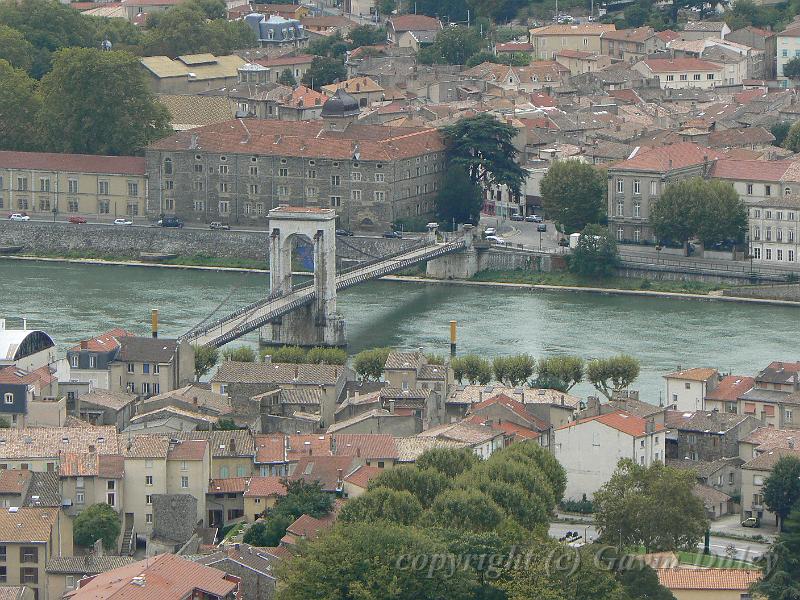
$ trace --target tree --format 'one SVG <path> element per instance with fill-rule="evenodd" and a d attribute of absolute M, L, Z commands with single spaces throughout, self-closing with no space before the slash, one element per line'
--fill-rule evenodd
<path fill-rule="evenodd" d="M 779 147 L 783 146 L 783 144 L 788 134 L 791 124 L 785 121 L 781 121 L 772 125 L 770 131 L 775 138 L 773 145 Z"/>
<path fill-rule="evenodd" d="M 463 0 L 416 0 L 415 8 L 417 13 L 429 16 L 442 18 L 446 15 L 450 22 L 461 21 L 466 21 L 469 4 Z M 528 34 L 526 29 L 525 34 Z"/>
<path fill-rule="evenodd" d="M 505 357 L 496 357 L 492 363 L 495 379 L 500 382 L 512 387 L 515 387 L 525 382 L 532 376 L 535 369 L 535 361 L 530 355 L 524 354 Z"/>
<path fill-rule="evenodd" d="M 783 66 L 783 75 L 791 79 L 796 79 L 800 78 L 800 58 L 795 57 L 787 61 Z"/>
<path fill-rule="evenodd" d="M 360 352 L 354 357 L 353 364 L 353 368 L 358 375 L 367 380 L 379 381 L 383 373 L 384 368 L 387 359 L 392 350 L 384 347 L 385 348 L 376 348 Z"/>
<path fill-rule="evenodd" d="M 303 479 L 283 482 L 286 488 L 286 495 L 278 498 L 275 506 L 272 511 L 272 515 L 282 515 L 296 519 L 305 514 L 318 518 L 328 514 L 333 509 L 333 498 L 331 494 L 322 490 L 321 484 L 317 481 L 308 483 Z"/>
<path fill-rule="evenodd" d="M 121 524 L 120 515 L 109 505 L 105 503 L 98 503 L 90 506 L 76 517 L 73 524 L 73 532 L 74 542 L 81 546 L 88 547 L 92 545 L 98 540 L 102 540 L 103 545 L 106 550 L 116 549 L 116 542 L 121 530 Z"/>
<path fill-rule="evenodd" d="M 95 154 L 129 155 L 138 153 L 150 143 L 170 133 L 168 110 L 156 101 L 146 82 L 139 61 L 129 54 L 80 48 L 62 50 L 56 53 L 52 71 L 43 78 L 41 84 L 42 107 L 39 120 L 50 149 L 60 152 Z"/>
<path fill-rule="evenodd" d="M 632 600 L 675 600 L 674 596 L 670 590 L 660 584 L 657 573 L 650 566 L 638 561 L 628 568 L 624 569 L 617 573 L 617 579 L 625 589 Z"/>
<path fill-rule="evenodd" d="M 447 152 L 450 163 L 464 167 L 473 182 L 487 187 L 506 185 L 515 196 L 519 194 L 527 173 L 515 162 L 518 153 L 513 143 L 516 132 L 513 126 L 502 122 L 489 113 L 481 113 L 473 117 L 465 117 L 452 125 L 445 127 L 441 130 L 447 141 Z"/>
<path fill-rule="evenodd" d="M 32 44 L 26 40 L 22 33 L 6 25 L 0 24 L 0 58 L 9 62 L 12 67 L 27 71 L 31 68 L 35 49 Z"/>
<path fill-rule="evenodd" d="M 243 542 L 254 546 L 263 547 L 274 547 L 278 546 L 281 539 L 286 535 L 286 531 L 293 521 L 292 517 L 285 515 L 275 515 L 270 517 L 265 521 L 258 521 L 252 524 L 246 531 L 243 537 Z"/>
<path fill-rule="evenodd" d="M 445 569 L 414 568 L 411 561 L 415 557 L 444 557 L 448 555 L 447 545 L 429 531 L 383 522 L 340 524 L 305 547 L 303 552 L 288 561 L 282 561 L 276 572 L 282 585 L 281 600 L 307 600 L 311 598 L 346 599 L 395 599 L 436 600 L 446 598 L 474 598 L 471 592 L 476 583 L 475 572 L 471 569 L 459 570 L 455 577 Z"/>
<path fill-rule="evenodd" d="M 221 19 L 227 19 L 227 12 L 225 2 L 222 0 L 190 0 L 186 3 L 196 8 L 202 12 L 206 18 L 210 20 Z"/>
<path fill-rule="evenodd" d="M 776 463 L 770 475 L 765 481 L 763 491 L 764 502 L 768 509 L 776 515 L 777 525 L 782 528 L 783 522 L 800 499 L 800 459 L 794 456 L 783 456 Z"/>
<path fill-rule="evenodd" d="M 40 144 L 40 138 L 36 115 L 40 106 L 40 100 L 37 91 L 37 83 L 22 70 L 13 68 L 6 60 L 0 59 L 0 150 L 29 151 L 38 149 Z"/>
<path fill-rule="evenodd" d="M 644 0 L 631 5 L 630 5 L 624 9 L 625 22 L 628 28 L 633 28 L 640 27 L 648 22 L 652 9 L 652 1 Z"/>
<path fill-rule="evenodd" d="M 230 55 L 237 49 L 252 48 L 257 46 L 257 36 L 251 27 L 243 21 L 229 21 L 225 19 L 217 19 L 207 22 L 206 27 L 208 38 L 206 49 L 210 52 L 216 55 Z"/>
<path fill-rule="evenodd" d="M 582 276 L 594 278 L 602 278 L 611 276 L 615 274 L 618 261 L 618 252 L 616 242 L 610 234 L 607 227 L 594 224 L 590 224 L 585 227 L 580 236 L 576 247 L 569 258 L 569 267 L 570 271 Z"/>
<path fill-rule="evenodd" d="M 658 461 L 647 467 L 641 466 L 629 459 L 622 459 L 609 481 L 594 494 L 595 521 L 602 541 L 611 544 L 619 544 L 623 547 L 644 546 L 646 552 L 693 550 L 708 528 L 708 520 L 703 503 L 693 492 L 696 481 L 695 472 L 667 467 Z"/>
<path fill-rule="evenodd" d="M 277 348 L 269 349 L 264 352 L 264 356 L 270 355 L 270 361 L 274 363 L 291 363 L 298 364 L 305 363 L 307 359 L 307 351 L 299 346 L 283 346 Z"/>
<path fill-rule="evenodd" d="M 326 57 L 339 59 L 345 55 L 348 49 L 348 45 L 339 32 L 337 32 L 333 35 L 319 38 L 310 43 L 308 49 L 308 53 L 321 57 Z"/>
<path fill-rule="evenodd" d="M 385 487 L 399 491 L 407 491 L 414 495 L 423 507 L 428 507 L 439 494 L 452 486 L 452 481 L 440 472 L 432 469 L 419 469 L 414 465 L 396 467 L 385 470 L 370 480 L 369 485 L 370 490 L 380 487 Z"/>
<path fill-rule="evenodd" d="M 407 491 L 399 491 L 384 487 L 380 487 L 369 490 L 356 498 L 349 500 L 343 508 L 338 518 L 343 522 L 374 522 L 380 520 L 384 520 L 404 525 L 409 525 L 416 522 L 423 510 L 422 506 L 415 496 Z"/>
<path fill-rule="evenodd" d="M 465 379 L 471 384 L 479 383 L 484 386 L 491 381 L 493 372 L 492 365 L 488 360 L 473 354 L 470 354 L 455 358 L 451 362 L 451 367 L 453 370 L 455 379 L 460 383 Z"/>
<path fill-rule="evenodd" d="M 548 377 L 552 377 L 563 383 L 566 392 L 583 380 L 584 372 L 584 363 L 583 359 L 577 356 L 554 356 L 540 359 L 537 365 L 537 371 L 539 378 Z"/>
<path fill-rule="evenodd" d="M 212 346 L 198 346 L 196 345 L 193 347 L 194 351 L 194 368 L 196 379 L 198 380 L 209 372 L 217 363 L 219 359 L 219 350 Z"/>
<path fill-rule="evenodd" d="M 0 417 L 0 429 L 6 429 L 10 428 L 11 425 L 7 417 Z"/>
<path fill-rule="evenodd" d="M 695 205 L 702 194 L 700 179 L 696 178 L 684 180 L 668 185 L 664 191 L 654 204 L 650 216 L 650 220 L 654 233 L 660 241 L 671 241 L 685 244 L 695 232 Z"/>
<path fill-rule="evenodd" d="M 385 43 L 387 38 L 387 34 L 385 29 L 368 25 L 360 25 L 350 30 L 349 36 L 351 49 L 354 49 L 363 46 L 375 45 Z"/>
<path fill-rule="evenodd" d="M 472 448 L 453 448 L 443 447 L 441 448 L 433 448 L 425 451 L 418 457 L 415 463 L 418 469 L 432 469 L 441 473 L 450 478 L 454 478 L 478 464 L 479 460 Z"/>
<path fill-rule="evenodd" d="M 548 170 L 541 183 L 541 192 L 544 209 L 566 234 L 582 231 L 587 225 L 602 223 L 606 217 L 606 180 L 601 171 L 594 166 L 573 160 L 561 160 L 554 163 Z"/>
<path fill-rule="evenodd" d="M 596 359 L 589 362 L 586 369 L 586 378 L 596 389 L 610 400 L 614 394 L 630 386 L 640 373 L 640 364 L 638 360 L 628 355 L 622 354 L 604 359 Z"/>
<path fill-rule="evenodd" d="M 800 121 L 796 121 L 791 127 L 784 141 L 783 147 L 792 151 L 793 152 L 800 152 Z"/>
<path fill-rule="evenodd" d="M 293 74 L 291 69 L 285 68 L 281 73 L 277 82 L 283 85 L 294 88 L 298 84 Z"/>
<path fill-rule="evenodd" d="M 319 92 L 321 86 L 330 84 L 336 81 L 345 79 L 347 74 L 344 64 L 338 59 L 320 56 L 316 56 L 312 61 L 311 65 L 302 78 L 302 83 Z"/>
<path fill-rule="evenodd" d="M 755 584 L 753 591 L 758 595 L 753 597 L 763 597 L 769 600 L 795 600 L 800 597 L 800 504 L 795 504 L 788 516 L 783 524 L 784 528 L 762 562 L 763 579 Z"/>
<path fill-rule="evenodd" d="M 230 431 L 234 430 L 245 429 L 237 426 L 235 422 L 232 418 L 220 418 L 217 422 L 214 427 L 215 430 L 226 431 Z"/>
<path fill-rule="evenodd" d="M 437 192 L 435 200 L 436 214 L 440 222 L 446 227 L 450 227 L 451 223 L 460 224 L 468 223 L 477 224 L 480 216 L 480 212 L 483 202 L 483 198 L 480 188 L 471 180 L 463 167 L 454 165 L 446 170 L 443 183 Z"/>
<path fill-rule="evenodd" d="M 256 356 L 252 347 L 248 346 L 240 346 L 236 348 L 226 348 L 223 352 L 223 356 L 224 360 L 238 362 L 255 362 Z"/>
<path fill-rule="evenodd" d="M 344 365 L 347 360 L 347 354 L 345 350 L 340 348 L 334 348 L 316 347 L 309 350 L 306 356 L 306 362 L 313 364 Z"/>
<path fill-rule="evenodd" d="M 438 32 L 434 41 L 429 47 L 423 49 L 418 52 L 418 61 L 424 64 L 441 64 L 464 65 L 469 57 L 477 53 L 481 49 L 482 41 L 478 33 L 474 28 L 464 27 L 449 27 Z"/>
<path fill-rule="evenodd" d="M 505 513 L 491 497 L 481 491 L 472 489 L 451 489 L 443 492 L 435 498 L 427 514 L 427 520 L 431 525 L 445 527 L 455 527 L 478 532 L 494 530 L 503 520 Z"/>

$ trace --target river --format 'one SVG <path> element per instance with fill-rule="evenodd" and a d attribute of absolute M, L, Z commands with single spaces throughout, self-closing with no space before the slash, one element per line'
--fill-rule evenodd
<path fill-rule="evenodd" d="M 449 320 L 458 320 L 458 353 L 475 352 L 487 357 L 526 351 L 536 357 L 564 352 L 590 358 L 625 352 L 641 359 L 642 372 L 634 387 L 641 391 L 642 399 L 657 404 L 664 388 L 662 376 L 678 367 L 705 366 L 749 376 L 773 360 L 798 360 L 796 329 L 799 313 L 797 308 L 690 300 L 517 290 L 435 283 L 420 284 L 377 280 L 350 289 L 339 295 L 339 310 L 346 318 L 351 353 L 377 345 L 444 353 L 449 349 Z M 162 336 L 176 336 L 204 318 L 236 287 L 227 308 L 232 309 L 259 299 L 267 290 L 267 274 L 14 261 L 0 259 L 0 317 L 7 317 L 11 328 L 24 316 L 31 327 L 46 330 L 63 350 L 76 340 L 119 326 L 147 336 L 150 308 L 159 308 Z M 591 392 L 591 386 L 584 384 L 574 389 L 582 396 Z M 245 341 L 258 342 L 255 333 Z"/>

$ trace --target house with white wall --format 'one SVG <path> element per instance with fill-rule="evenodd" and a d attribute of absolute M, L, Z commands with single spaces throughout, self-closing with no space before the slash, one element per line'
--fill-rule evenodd
<path fill-rule="evenodd" d="M 611 478 L 620 460 L 630 459 L 643 466 L 649 466 L 655 462 L 665 460 L 665 431 L 662 424 L 619 410 L 578 420 L 556 429 L 554 433 L 554 454 L 566 471 L 568 479 L 564 498 L 580 499 L 585 494 L 589 498 Z"/>
<path fill-rule="evenodd" d="M 704 411 L 704 399 L 710 392 L 714 390 L 719 380 L 719 374 L 717 370 L 712 368 L 694 368 L 682 370 L 680 369 L 664 376 L 666 383 L 666 405 L 678 411 L 687 412 Z"/>

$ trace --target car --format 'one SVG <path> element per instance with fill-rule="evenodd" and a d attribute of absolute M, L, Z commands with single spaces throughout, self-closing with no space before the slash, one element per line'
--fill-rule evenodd
<path fill-rule="evenodd" d="M 18 221 L 22 222 L 31 220 L 30 219 L 28 215 L 20 213 L 13 213 L 9 216 L 9 220 L 14 221 Z"/>
<path fill-rule="evenodd" d="M 134 223 L 130 220 L 125 218 L 118 218 L 113 221 L 114 226 L 115 225 L 126 226 L 132 226 L 133 224 Z"/>
<path fill-rule="evenodd" d="M 741 524 L 744 527 L 752 528 L 756 528 L 760 527 L 760 519 L 757 517 L 750 517 L 743 520 Z"/>
<path fill-rule="evenodd" d="M 162 227 L 171 228 L 182 228 L 184 223 L 176 217 L 172 216 L 165 216 L 160 220 L 158 221 L 158 225 Z"/>
<path fill-rule="evenodd" d="M 561 247 L 569 247 L 570 244 L 568 239 L 564 237 L 563 237 L 559 239 L 558 244 Z"/>
<path fill-rule="evenodd" d="M 537 226 L 537 232 L 546 232 L 547 230 L 547 225 L 544 223 L 539 223 Z"/>
<path fill-rule="evenodd" d="M 494 235 L 490 235 L 485 238 L 487 242 L 489 242 L 496 245 L 505 245 L 506 241 L 502 237 Z"/>
<path fill-rule="evenodd" d="M 85 224 L 87 223 L 87 219 L 83 217 L 79 216 L 71 216 L 68 218 L 68 222 L 74 224 Z"/>
<path fill-rule="evenodd" d="M 213 230 L 229 230 L 230 226 L 221 222 L 212 222 L 209 224 L 209 228 Z"/>
<path fill-rule="evenodd" d="M 389 230 L 384 232 L 383 235 L 384 238 L 397 239 L 402 239 L 402 233 L 398 231 L 393 231 Z"/>
<path fill-rule="evenodd" d="M 341 228 L 337 229 L 336 228 L 335 234 L 338 236 L 347 237 L 354 236 L 353 232 L 347 229 Z"/>
<path fill-rule="evenodd" d="M 438 229 L 439 225 L 438 222 L 428 222 L 426 226 L 428 230 L 437 229 Z"/>
<path fill-rule="evenodd" d="M 484 231 L 484 236 L 495 236 L 497 232 L 495 227 L 486 227 Z"/>
<path fill-rule="evenodd" d="M 534 214 L 532 214 L 525 217 L 525 220 L 528 222 L 540 223 L 543 222 L 543 218 L 541 216 Z"/>
<path fill-rule="evenodd" d="M 510 220 L 513 221 L 524 221 L 524 216 L 518 213 L 515 213 L 510 216 Z"/>

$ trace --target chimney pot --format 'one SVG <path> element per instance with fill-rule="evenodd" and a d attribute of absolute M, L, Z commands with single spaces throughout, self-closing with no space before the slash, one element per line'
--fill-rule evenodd
<path fill-rule="evenodd" d="M 88 349 L 88 340 L 82 340 L 80 343 L 80 348 L 83 349 Z"/>

